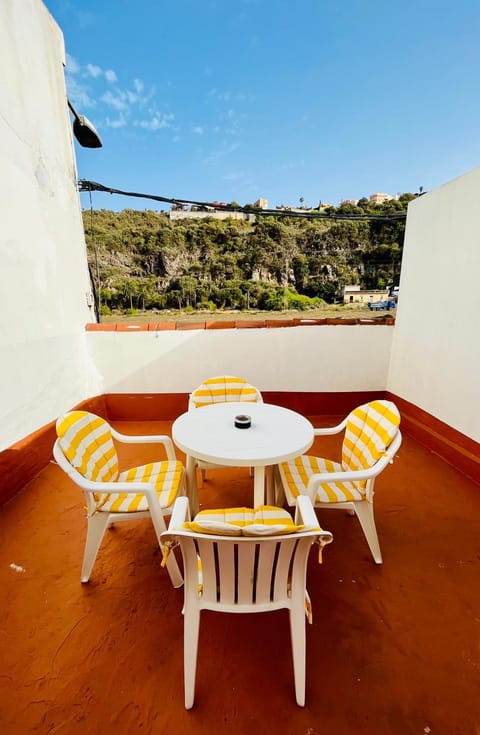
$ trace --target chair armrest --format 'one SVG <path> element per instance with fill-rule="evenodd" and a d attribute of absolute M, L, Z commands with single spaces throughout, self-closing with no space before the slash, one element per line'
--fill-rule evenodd
<path fill-rule="evenodd" d="M 54 458 L 63 471 L 80 487 L 86 492 L 95 493 L 108 493 L 112 494 L 129 493 L 141 493 L 156 498 L 156 490 L 153 484 L 138 482 L 97 482 L 89 480 L 79 473 L 71 464 L 65 456 L 61 448 L 57 439 L 54 445 L 53 450 Z"/>
<path fill-rule="evenodd" d="M 176 458 L 175 452 L 171 438 L 167 435 L 149 435 L 143 436 L 125 435 L 117 431 L 111 427 L 112 436 L 117 440 L 123 443 L 143 443 L 147 444 L 154 443 L 160 443 L 164 445 L 168 460 L 175 460 Z"/>
<path fill-rule="evenodd" d="M 190 514 L 188 498 L 181 495 L 175 500 L 167 530 L 162 532 L 160 538 L 160 543 L 164 554 L 162 562 L 162 566 L 166 563 L 170 550 L 178 544 L 178 535 L 191 535 L 191 532 L 186 532 L 183 528 L 183 523 L 190 520 Z"/>
<path fill-rule="evenodd" d="M 334 435 L 341 432 L 346 427 L 347 419 L 346 417 L 341 423 L 335 426 L 331 427 L 314 428 L 314 436 Z"/>
<path fill-rule="evenodd" d="M 311 501 L 309 497 L 305 495 L 299 495 L 296 499 L 295 524 L 298 525 L 304 525 L 308 527 L 314 527 L 318 526 L 318 520 Z"/>
<path fill-rule="evenodd" d="M 77 469 L 73 467 L 64 454 L 57 439 L 54 445 L 53 450 L 54 458 L 63 471 L 70 477 L 73 482 L 86 492 L 92 493 L 107 493 L 111 494 L 134 493 L 140 493 L 153 500 L 157 501 L 157 491 L 153 484 L 138 481 L 134 482 L 98 482 L 89 480 L 79 473 Z"/>
<path fill-rule="evenodd" d="M 304 530 L 310 530 L 316 528 L 320 528 L 316 514 L 311 501 L 309 497 L 302 495 L 297 497 L 295 520 L 296 524 L 301 525 L 308 527 Z M 318 531 L 318 543 L 322 547 L 332 542 L 333 538 L 331 532 L 322 529 Z"/>
<path fill-rule="evenodd" d="M 81 476 L 81 483 L 78 475 L 74 477 L 71 475 L 72 479 L 86 492 L 95 493 L 122 494 L 129 493 L 142 494 L 157 500 L 157 495 L 156 490 L 153 484 L 141 482 L 95 482 L 87 480 Z"/>
<path fill-rule="evenodd" d="M 388 462 L 386 458 L 379 467 L 380 462 L 376 463 L 373 467 L 364 470 L 339 472 L 329 472 L 313 474 L 309 480 L 307 488 L 307 493 L 310 494 L 310 490 L 317 487 L 322 484 L 328 484 L 336 482 L 357 482 L 372 479 L 379 474 Z"/>
<path fill-rule="evenodd" d="M 175 500 L 169 524 L 169 532 L 172 532 L 177 529 L 182 529 L 183 523 L 190 520 L 190 514 L 188 498 L 184 496 L 180 496 Z"/>
<path fill-rule="evenodd" d="M 309 480 L 306 492 L 314 502 L 317 488 L 322 484 L 328 484 L 336 482 L 354 482 L 371 480 L 378 476 L 388 464 L 392 462 L 396 449 L 401 441 L 401 438 L 395 442 L 395 448 L 393 443 L 386 454 L 377 461 L 372 467 L 362 470 L 352 471 L 328 472 L 313 474 Z"/>

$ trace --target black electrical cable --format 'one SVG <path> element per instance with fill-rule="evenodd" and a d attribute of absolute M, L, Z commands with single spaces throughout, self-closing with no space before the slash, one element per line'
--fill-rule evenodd
<path fill-rule="evenodd" d="M 214 211 L 238 212 L 260 216 L 292 217 L 306 219 L 316 219 L 362 221 L 396 221 L 406 219 L 406 212 L 402 212 L 387 214 L 350 214 L 334 213 L 330 214 L 317 212 L 301 212 L 288 210 L 268 209 L 263 209 L 242 206 L 234 207 L 230 205 L 173 198 L 135 192 L 130 192 L 112 188 L 90 180 L 80 179 L 78 183 L 80 192 L 96 191 L 133 197 L 149 199 L 160 202 L 183 206 L 189 205 L 205 207 Z"/>
<path fill-rule="evenodd" d="M 94 278 L 90 264 L 88 266 L 91 282 L 94 299 L 95 311 L 97 322 L 101 323 L 100 300 L 100 281 L 99 266 L 96 233 L 94 226 L 93 203 L 92 201 L 91 190 L 89 194 L 90 206 L 91 232 L 96 270 L 96 279 Z"/>

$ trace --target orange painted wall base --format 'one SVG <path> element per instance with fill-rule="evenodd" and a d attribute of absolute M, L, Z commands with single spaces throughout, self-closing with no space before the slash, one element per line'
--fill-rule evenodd
<path fill-rule="evenodd" d="M 400 411 L 402 419 L 401 427 L 404 434 L 408 434 L 475 482 L 480 484 L 480 444 L 467 437 L 406 400 L 384 391 L 336 393 L 286 392 L 262 391 L 265 402 L 280 405 L 310 417 L 325 415 L 344 416 L 355 407 L 373 399 L 386 398 L 395 402 Z M 52 449 L 55 439 L 55 422 L 51 422 L 0 453 L 0 504 L 5 503 L 41 471 L 52 458 Z M 108 394 L 91 398 L 73 408 L 87 410 L 113 421 L 130 420 L 173 420 L 187 409 L 188 394 L 184 393 L 169 394 Z"/>
<path fill-rule="evenodd" d="M 480 484 L 480 444 L 413 404 L 393 394 L 387 392 L 385 397 L 396 403 L 401 415 L 401 428 L 403 433 L 407 434 L 461 472 L 476 483 Z"/>
<path fill-rule="evenodd" d="M 45 426 L 27 436 L 0 453 L 0 504 L 4 504 L 20 490 L 42 470 L 52 458 L 52 450 L 56 437 L 54 420 Z M 74 409 L 87 410 L 102 416 L 106 417 L 105 396 L 98 396 L 89 399 L 74 407 Z"/>

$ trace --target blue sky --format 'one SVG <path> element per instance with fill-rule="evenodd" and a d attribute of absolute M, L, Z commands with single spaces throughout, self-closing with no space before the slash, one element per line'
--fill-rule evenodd
<path fill-rule="evenodd" d="M 202 0 L 46 0 L 45 4 L 63 31 L 67 56 L 67 91 L 78 112 L 91 119 L 103 139 L 103 149 L 76 149 L 79 176 L 119 189 L 195 200 L 249 203 L 261 197 L 272 207 L 282 204 L 297 205 L 301 196 L 305 204 L 315 206 L 321 201 L 337 205 L 342 199 L 357 198 L 376 192 L 394 193 L 432 189 L 480 164 L 480 3 L 476 0 L 405 0 L 399 3 L 376 3 L 363 0 Z M 93 193 L 94 208 L 162 208 L 148 200 Z M 83 206 L 88 206 L 88 195 L 82 195 Z"/>

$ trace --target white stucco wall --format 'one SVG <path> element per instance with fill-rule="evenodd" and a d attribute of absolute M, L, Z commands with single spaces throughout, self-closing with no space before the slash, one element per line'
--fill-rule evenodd
<path fill-rule="evenodd" d="M 79 198 L 76 188 L 76 170 L 63 72 L 64 52 L 62 34 L 40 0 L 3 0 L 0 4 L 0 66 L 2 77 L 0 100 L 0 209 L 1 213 L 0 242 L 1 287 L 0 292 L 0 451 L 53 419 L 66 408 L 101 391 L 101 384 L 88 356 L 84 329 L 86 321 L 94 321 L 93 311 L 87 305 L 86 295 L 90 290 Z"/>
<path fill-rule="evenodd" d="M 213 375 L 230 374 L 242 376 L 263 391 L 340 391 L 385 390 L 393 328 L 388 326 L 346 326 L 307 326 L 287 328 L 140 332 L 88 332 L 88 342 L 92 357 L 104 379 L 105 393 L 164 393 L 189 392 L 205 379 Z"/>
<path fill-rule="evenodd" d="M 400 287 L 400 294 L 393 339 L 391 361 L 387 386 L 389 390 L 423 409 L 476 441 L 480 440 L 480 167 L 417 199 L 409 205 Z"/>

